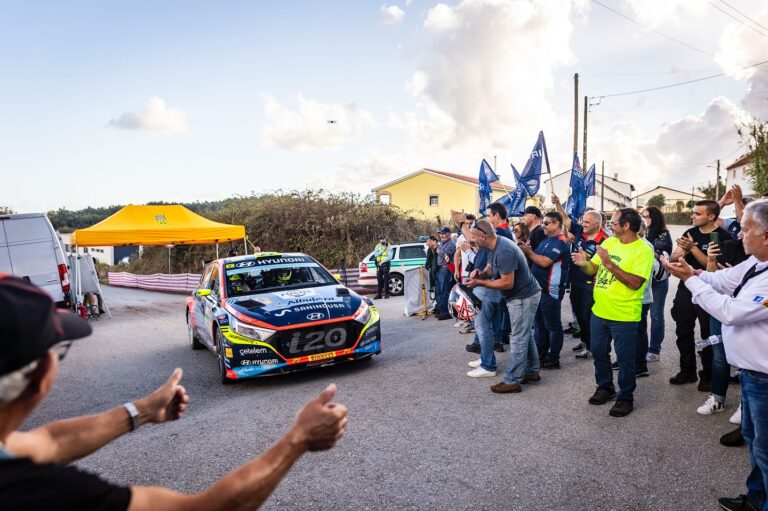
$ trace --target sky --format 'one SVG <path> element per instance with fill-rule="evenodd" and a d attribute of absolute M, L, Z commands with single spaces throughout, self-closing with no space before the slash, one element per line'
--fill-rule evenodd
<path fill-rule="evenodd" d="M 270 192 L 314 188 L 368 194 L 372 188 L 425 167 L 476 176 L 482 159 L 495 166 L 503 181 L 512 181 L 510 166 L 523 167 L 540 130 L 544 131 L 554 174 L 571 167 L 574 123 L 574 73 L 579 73 L 579 123 L 582 130 L 584 96 L 589 96 L 587 165 L 605 161 L 605 171 L 633 184 L 641 192 L 661 184 L 686 190 L 715 180 L 717 159 L 724 168 L 746 152 L 736 128 L 751 119 L 768 120 L 768 65 L 745 68 L 768 59 L 768 3 L 758 0 L 464 0 L 445 3 L 425 0 L 300 2 L 289 1 L 41 2 L 0 2 L 0 204 L 21 213 L 156 201 L 191 202 Z M 613 96 L 719 74 L 724 76 L 656 91 Z"/>

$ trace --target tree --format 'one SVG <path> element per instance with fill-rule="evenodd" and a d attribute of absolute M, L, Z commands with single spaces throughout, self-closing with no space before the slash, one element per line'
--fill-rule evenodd
<path fill-rule="evenodd" d="M 656 207 L 661 208 L 665 207 L 666 203 L 665 196 L 662 194 L 658 194 L 653 196 L 648 199 L 647 205 Z"/>
<path fill-rule="evenodd" d="M 694 206 L 696 201 L 692 200 L 690 200 L 686 203 L 686 207 L 691 211 Z"/>
<path fill-rule="evenodd" d="M 717 197 L 717 189 L 715 184 L 708 182 L 706 186 L 696 188 L 706 199 L 718 200 L 720 197 Z M 719 193 L 721 197 L 724 194 L 726 190 L 726 186 L 724 182 L 719 179 Z"/>
<path fill-rule="evenodd" d="M 4 215 L 9 214 L 14 214 L 14 210 L 9 207 L 5 206 L 0 206 L 0 214 Z"/>
<path fill-rule="evenodd" d="M 737 131 L 746 144 L 752 159 L 751 163 L 745 168 L 745 174 L 757 196 L 761 196 L 768 192 L 768 123 L 763 123 L 758 121 L 754 121 L 744 126 Z"/>

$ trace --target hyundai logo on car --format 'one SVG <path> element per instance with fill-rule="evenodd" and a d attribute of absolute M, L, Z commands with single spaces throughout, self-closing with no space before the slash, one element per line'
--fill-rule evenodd
<path fill-rule="evenodd" d="M 313 321 L 322 319 L 325 316 L 324 313 L 318 312 L 314 312 L 316 313 L 311 313 L 307 315 L 307 319 Z"/>

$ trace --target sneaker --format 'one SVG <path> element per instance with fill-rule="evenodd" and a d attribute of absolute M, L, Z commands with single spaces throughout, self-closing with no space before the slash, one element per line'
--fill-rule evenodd
<path fill-rule="evenodd" d="M 575 330 L 575 329 L 572 324 L 569 323 L 569 324 L 568 328 L 562 330 L 564 334 L 569 334 L 574 332 Z"/>
<path fill-rule="evenodd" d="M 633 410 L 633 402 L 626 400 L 617 400 L 613 407 L 609 410 L 609 415 L 613 417 L 624 417 L 630 414 Z"/>
<path fill-rule="evenodd" d="M 650 373 L 649 372 L 647 368 L 639 370 L 635 373 L 636 378 L 647 377 L 648 377 Z"/>
<path fill-rule="evenodd" d="M 719 498 L 718 503 L 723 510 L 730 511 L 759 511 L 758 507 L 748 495 L 741 495 L 734 498 Z"/>
<path fill-rule="evenodd" d="M 575 356 L 576 359 L 580 359 L 585 360 L 592 358 L 592 355 L 590 351 L 585 349 L 579 353 L 578 352 Z"/>
<path fill-rule="evenodd" d="M 439 320 L 447 320 L 452 319 L 452 316 L 449 314 L 445 313 L 441 313 L 436 315 L 436 319 Z"/>
<path fill-rule="evenodd" d="M 518 393 L 522 391 L 521 385 L 516 383 L 509 384 L 502 382 L 494 385 L 490 387 L 491 391 L 495 393 Z"/>
<path fill-rule="evenodd" d="M 479 359 L 471 361 L 468 364 L 469 367 L 473 368 L 477 368 L 481 366 L 481 360 Z"/>
<path fill-rule="evenodd" d="M 466 373 L 467 377 L 476 378 L 491 377 L 495 377 L 497 373 L 496 371 L 488 371 L 480 367 L 476 368 Z"/>
<path fill-rule="evenodd" d="M 617 371 L 619 370 L 619 365 L 618 361 L 616 361 L 611 364 L 611 366 L 612 370 Z"/>
<path fill-rule="evenodd" d="M 536 372 L 537 373 L 530 373 L 524 374 L 524 375 L 521 382 L 522 384 L 533 383 L 537 383 L 541 381 L 540 373 Z"/>
<path fill-rule="evenodd" d="M 375 300 L 381 299 L 383 297 L 380 295 L 376 295 L 372 298 Z"/>
<path fill-rule="evenodd" d="M 578 351 L 582 351 L 586 349 L 586 347 L 585 343 L 581 342 L 580 343 L 573 347 L 572 350 L 576 352 Z"/>
<path fill-rule="evenodd" d="M 559 362 L 549 362 L 545 361 L 540 364 L 540 367 L 543 369 L 553 370 L 556 369 L 560 369 L 561 367 Z"/>
<path fill-rule="evenodd" d="M 745 440 L 743 436 L 741 426 L 732 431 L 723 435 L 720 439 L 720 443 L 725 446 L 732 447 L 739 447 L 745 445 Z"/>
<path fill-rule="evenodd" d="M 458 322 L 454 323 L 453 327 L 458 328 L 463 326 L 464 324 L 464 322 L 462 321 L 456 321 Z"/>
<path fill-rule="evenodd" d="M 729 422 L 733 424 L 740 425 L 742 422 L 742 410 L 741 405 L 739 405 L 736 411 L 729 419 Z"/>
<path fill-rule="evenodd" d="M 719 412 L 725 411 L 725 404 L 722 402 L 718 402 L 714 396 L 710 394 L 710 395 L 703 405 L 697 408 L 697 413 L 703 415 L 710 415 Z"/>
<path fill-rule="evenodd" d="M 681 385 L 691 383 L 695 383 L 698 379 L 695 374 L 690 374 L 679 372 L 674 376 L 669 379 L 669 383 L 673 385 Z"/>
<path fill-rule="evenodd" d="M 651 353 L 647 353 L 646 357 L 646 361 L 649 362 L 658 362 L 662 359 L 661 358 L 659 354 Z"/>
<path fill-rule="evenodd" d="M 589 404 L 596 405 L 602 405 L 616 397 L 616 393 L 603 388 L 598 387 L 592 397 L 589 398 Z"/>
<path fill-rule="evenodd" d="M 481 350 L 479 343 L 473 343 L 465 345 L 465 350 L 468 352 L 472 353 L 476 353 L 480 354 Z"/>
<path fill-rule="evenodd" d="M 459 333 L 464 334 L 470 334 L 475 333 L 475 329 L 472 325 L 468 324 L 465 324 L 465 325 L 459 328 Z"/>

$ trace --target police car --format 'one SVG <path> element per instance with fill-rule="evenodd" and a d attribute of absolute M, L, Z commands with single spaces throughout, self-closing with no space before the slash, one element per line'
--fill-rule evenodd
<path fill-rule="evenodd" d="M 394 257 L 390 264 L 390 272 L 388 286 L 389 290 L 389 294 L 393 296 L 402 295 L 404 291 L 404 272 L 411 267 L 418 266 L 424 266 L 426 259 L 426 249 L 424 243 L 407 243 L 390 246 L 394 251 Z M 370 252 L 359 264 L 359 269 L 358 286 L 363 287 L 377 287 L 377 270 L 375 261 L 374 252 Z"/>
<path fill-rule="evenodd" d="M 198 285 L 186 302 L 186 315 L 189 342 L 192 349 L 206 348 L 216 354 L 218 362 L 218 378 L 225 383 L 247 378 L 280 374 L 368 358 L 381 352 L 381 338 L 379 314 L 372 302 L 340 284 L 326 269 L 310 256 L 300 253 L 258 253 L 254 255 L 218 259 L 207 264 Z"/>

